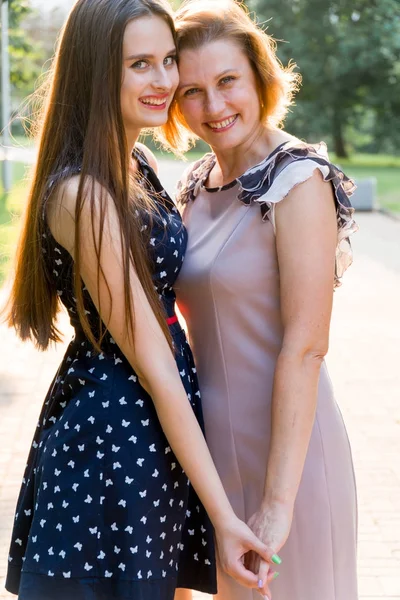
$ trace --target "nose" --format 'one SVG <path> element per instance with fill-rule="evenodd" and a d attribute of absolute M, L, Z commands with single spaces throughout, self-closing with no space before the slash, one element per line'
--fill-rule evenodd
<path fill-rule="evenodd" d="M 170 76 L 167 70 L 163 66 L 157 69 L 156 76 L 154 80 L 153 85 L 157 90 L 167 91 L 171 89 L 172 85 Z"/>
<path fill-rule="evenodd" d="M 205 100 L 205 111 L 209 116 L 214 117 L 220 115 L 224 111 L 225 105 L 223 97 L 216 90 L 212 90 L 207 92 Z"/>

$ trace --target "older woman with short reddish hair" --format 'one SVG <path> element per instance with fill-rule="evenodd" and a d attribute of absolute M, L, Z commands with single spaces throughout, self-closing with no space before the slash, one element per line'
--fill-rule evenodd
<path fill-rule="evenodd" d="M 355 186 L 328 158 L 325 145 L 302 142 L 280 128 L 300 79 L 292 68 L 284 68 L 276 58 L 274 41 L 232 0 L 208 3 L 203 0 L 186 2 L 176 15 L 179 56 L 180 83 L 165 131 L 168 141 L 184 150 L 193 138 L 202 138 L 213 150 L 189 168 L 180 183 L 178 196 L 189 238 L 185 261 L 176 285 L 180 309 L 186 319 L 199 375 L 208 444 L 226 491 L 239 517 L 244 518 L 273 554 L 278 552 L 283 560 L 270 591 L 276 600 L 357 600 L 356 559 L 357 509 L 352 457 L 344 423 L 334 396 L 324 359 L 327 352 L 333 294 L 352 258 L 349 237 L 356 229 L 349 197 Z M 217 600 L 256 600 L 256 593 L 241 587 L 220 571 Z M 251 567 L 264 575 L 269 566 L 254 559 Z"/>

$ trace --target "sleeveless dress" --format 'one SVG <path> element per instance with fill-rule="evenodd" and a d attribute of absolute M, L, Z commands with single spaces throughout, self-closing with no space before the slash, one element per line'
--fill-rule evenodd
<path fill-rule="evenodd" d="M 151 398 L 140 385 L 134 371 L 108 332 L 100 354 L 96 353 L 81 329 L 73 293 L 73 261 L 67 251 L 56 242 L 46 224 L 43 245 L 51 280 L 69 314 L 75 333 L 45 400 L 30 453 L 17 506 L 10 550 L 6 588 L 23 600 L 173 600 L 175 587 L 187 587 L 210 593 L 216 590 L 213 530 L 206 513 L 164 436 Z M 154 269 L 154 282 L 168 318 L 174 317 L 175 295 L 172 287 L 181 267 L 187 243 L 187 235 L 175 206 L 141 152 L 135 150 L 141 181 L 156 200 L 161 215 L 154 217 L 149 247 Z M 199 423 L 203 423 L 196 372 L 190 349 L 180 325 L 176 322 L 170 325 L 181 379 Z M 88 293 L 84 288 L 84 297 L 89 319 L 98 324 L 98 315 Z M 80 170 L 71 168 L 51 179 L 48 196 L 54 184 Z"/>
<path fill-rule="evenodd" d="M 276 361 L 281 349 L 283 330 L 280 308 L 279 269 L 275 241 L 274 208 L 294 186 L 308 179 L 317 168 L 333 186 L 338 220 L 338 239 L 335 286 L 351 261 L 351 250 L 348 237 L 356 229 L 349 198 L 355 186 L 344 174 L 329 162 L 323 144 L 316 146 L 288 142 L 280 146 L 267 158 L 230 184 L 221 188 L 207 189 L 205 184 L 216 159 L 213 154 L 206 155 L 190 169 L 180 184 L 178 199 L 183 205 L 183 217 L 189 236 L 185 262 L 175 286 L 179 307 L 188 325 L 189 337 L 198 370 L 208 445 L 229 498 L 239 518 L 246 521 L 261 507 L 269 448 L 272 392 Z M 301 482 L 295 505 L 293 524 L 287 542 L 279 553 L 283 561 L 278 570 L 281 575 L 270 585 L 274 600 L 357 600 L 356 563 L 356 538 L 357 518 L 355 485 L 351 453 L 345 427 L 334 397 L 325 362 L 320 373 L 317 411 Z M 223 573 L 218 573 L 218 600 L 258 600 L 259 593 L 241 587 Z"/>

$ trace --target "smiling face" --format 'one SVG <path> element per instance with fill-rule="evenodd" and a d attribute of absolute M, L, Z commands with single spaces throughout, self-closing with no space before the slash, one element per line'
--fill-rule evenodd
<path fill-rule="evenodd" d="M 137 137 L 142 128 L 159 127 L 167 121 L 169 107 L 178 84 L 179 78 L 176 60 L 176 49 L 172 33 L 166 21 L 158 16 L 146 16 L 131 21 L 127 26 L 124 34 L 123 47 L 123 75 L 121 91 L 121 108 L 125 127 L 132 137 Z"/>
<path fill-rule="evenodd" d="M 179 106 L 189 128 L 198 136 L 208 143 L 214 150 L 221 151 L 239 147 L 251 142 L 258 134 L 262 126 L 260 118 L 260 103 L 256 77 L 248 59 L 238 44 L 227 39 L 211 42 L 195 50 L 188 49 L 181 52 L 179 61 L 180 81 L 178 97 Z"/>

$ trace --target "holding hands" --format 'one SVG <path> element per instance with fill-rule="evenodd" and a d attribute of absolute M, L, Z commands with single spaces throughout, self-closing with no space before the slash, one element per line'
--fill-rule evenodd
<path fill-rule="evenodd" d="M 248 570 L 257 574 L 260 593 L 270 600 L 271 594 L 269 587 L 269 583 L 275 579 L 279 574 L 271 569 L 272 564 L 278 565 L 282 562 L 280 558 L 277 554 L 283 546 L 288 538 L 292 521 L 293 513 L 292 509 L 285 504 L 278 502 L 264 502 L 258 511 L 252 515 L 248 522 L 248 525 L 252 531 L 265 546 L 267 550 L 266 554 L 256 553 L 253 551 L 248 553 L 245 558 L 245 565 Z"/>
<path fill-rule="evenodd" d="M 257 589 L 264 598 L 271 599 L 269 584 L 277 575 L 271 568 L 272 563 L 280 564 L 281 560 L 276 553 L 283 545 L 288 536 L 291 522 L 291 514 L 281 506 L 263 507 L 252 516 L 247 525 L 235 516 L 225 520 L 219 524 L 215 525 L 215 532 L 219 562 L 222 569 L 239 583 L 245 587 Z"/>

